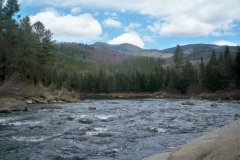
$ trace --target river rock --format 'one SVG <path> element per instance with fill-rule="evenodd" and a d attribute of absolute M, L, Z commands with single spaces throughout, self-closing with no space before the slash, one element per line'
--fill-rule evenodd
<path fill-rule="evenodd" d="M 0 98 L 0 109 L 5 109 L 3 110 L 7 109 L 11 111 L 27 111 L 27 109 L 26 102 L 19 101 L 15 99 L 9 98 Z"/>
<path fill-rule="evenodd" d="M 91 100 L 84 100 L 85 103 L 91 103 Z"/>
<path fill-rule="evenodd" d="M 234 160 L 238 160 L 240 156 L 240 148 L 239 150 L 240 142 L 240 120 L 235 122 L 227 125 L 221 128 L 208 133 L 194 140 L 187 144 L 177 147 L 174 151 L 169 154 L 170 153 L 165 153 L 165 157 L 161 157 L 164 156 L 161 154 L 150 157 L 145 158 L 144 160 L 201 160 Z"/>
<path fill-rule="evenodd" d="M 26 103 L 19 103 L 17 106 L 11 107 L 11 111 L 28 111 L 28 109 Z"/>
<path fill-rule="evenodd" d="M 190 101 L 186 101 L 181 103 L 183 104 L 181 105 L 194 105 L 194 103 Z"/>
<path fill-rule="evenodd" d="M 89 110 L 96 110 L 96 107 L 95 106 L 91 106 L 90 105 Z"/>
<path fill-rule="evenodd" d="M 31 100 L 26 100 L 26 103 L 29 104 L 33 104 L 33 101 Z"/>
<path fill-rule="evenodd" d="M 212 103 L 211 106 L 212 107 L 216 107 L 218 105 L 216 103 Z"/>
<path fill-rule="evenodd" d="M 238 117 L 239 119 L 240 115 L 240 114 L 235 114 L 234 117 Z"/>
<path fill-rule="evenodd" d="M 8 108 L 1 108 L 0 111 L 0 113 L 11 113 L 11 110 Z"/>
<path fill-rule="evenodd" d="M 42 92 L 41 97 L 46 99 L 49 100 L 55 98 L 53 96 L 48 93 L 43 93 Z"/>
<path fill-rule="evenodd" d="M 43 104 L 47 104 L 49 103 L 45 100 L 41 100 L 36 98 L 31 98 L 33 99 L 35 103 Z"/>
<path fill-rule="evenodd" d="M 240 103 L 240 101 L 238 100 L 233 100 L 230 102 L 235 103 Z"/>

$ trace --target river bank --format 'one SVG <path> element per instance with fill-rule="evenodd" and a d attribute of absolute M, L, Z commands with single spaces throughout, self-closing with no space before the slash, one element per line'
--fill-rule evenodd
<path fill-rule="evenodd" d="M 236 103 L 240 103 L 240 90 L 236 90 L 225 92 L 210 93 L 190 94 L 170 93 L 172 92 L 161 91 L 153 93 L 145 93 L 147 92 L 135 93 L 131 92 L 125 93 L 79 93 L 75 91 L 69 91 L 63 87 L 61 90 L 54 89 L 50 87 L 36 86 L 31 85 L 27 84 L 17 84 L 9 89 L 6 93 L 0 96 L 0 108 L 2 112 L 21 111 L 26 111 L 27 109 L 25 104 L 51 104 L 74 103 L 84 101 L 88 99 L 120 99 L 143 98 L 152 98 L 161 99 L 165 98 L 182 99 L 200 99 L 216 101 L 230 101 Z"/>

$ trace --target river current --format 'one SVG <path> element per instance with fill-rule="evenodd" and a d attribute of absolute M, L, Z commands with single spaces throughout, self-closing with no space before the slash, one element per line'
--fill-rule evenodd
<path fill-rule="evenodd" d="M 191 100 L 196 104 L 193 106 L 184 106 L 180 104 L 185 100 L 169 99 L 125 99 L 121 100 L 92 100 L 91 103 L 83 103 L 61 104 L 62 109 L 40 109 L 43 105 L 28 105 L 29 112 L 14 112 L 10 114 L 0 114 L 0 159 L 3 160 L 115 160 L 138 160 L 151 155 L 164 152 L 172 151 L 179 145 L 184 144 L 205 133 L 211 131 L 238 119 L 236 115 L 240 115 L 240 104 L 235 104 L 227 102 L 218 103 L 217 107 L 211 107 L 211 101 L 195 100 Z M 88 110 L 89 106 L 95 106 L 97 110 Z"/>

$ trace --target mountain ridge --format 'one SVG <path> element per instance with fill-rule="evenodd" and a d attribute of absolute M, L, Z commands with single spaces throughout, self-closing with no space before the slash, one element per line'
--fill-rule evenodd
<path fill-rule="evenodd" d="M 168 58 L 172 56 L 176 48 L 176 47 L 167 48 L 162 50 L 156 49 L 143 49 L 137 46 L 130 44 L 126 43 L 120 44 L 114 44 L 114 45 L 102 42 L 97 42 L 91 45 L 94 46 L 95 46 L 107 48 L 116 51 L 121 52 L 127 54 L 138 56 L 145 56 L 161 58 Z M 202 57 L 205 58 L 209 58 L 213 49 L 214 49 L 218 56 L 221 53 L 223 53 L 226 46 L 221 46 L 213 44 L 199 43 L 196 44 L 192 44 L 180 45 L 184 52 L 188 57 L 188 58 L 192 60 L 199 59 Z M 235 51 L 237 47 L 235 46 L 229 46 L 229 49 L 233 52 Z M 202 54 L 203 52 L 203 56 Z"/>

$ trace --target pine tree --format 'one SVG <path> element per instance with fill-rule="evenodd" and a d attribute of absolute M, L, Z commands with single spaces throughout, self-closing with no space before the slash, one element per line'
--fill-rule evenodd
<path fill-rule="evenodd" d="M 223 89 L 223 85 L 222 80 L 221 82 L 222 76 L 220 74 L 219 70 L 217 66 L 217 63 L 215 51 L 213 49 L 212 54 L 210 60 L 206 67 L 206 72 L 203 80 L 203 84 L 204 88 L 205 88 L 210 91 L 213 92 L 214 92 L 220 89 Z"/>
<path fill-rule="evenodd" d="M 205 66 L 203 62 L 203 58 L 201 56 L 201 61 L 198 68 L 198 80 L 201 87 L 203 84 L 203 80 L 205 73 Z"/>
<path fill-rule="evenodd" d="M 233 63 L 234 76 L 235 82 L 239 87 L 240 85 L 240 46 L 237 46 L 237 49 L 236 56 Z"/>
<path fill-rule="evenodd" d="M 184 59 L 184 54 L 182 48 L 178 45 L 177 45 L 175 50 L 174 53 L 173 58 L 175 65 L 176 70 L 179 70 L 180 71 L 182 66 L 184 63 L 185 57 Z"/>
<path fill-rule="evenodd" d="M 194 69 L 191 62 L 187 59 L 184 66 L 182 68 L 181 78 L 178 84 L 178 88 L 182 93 L 186 93 L 187 87 L 194 82 L 195 78 L 194 74 L 195 75 Z"/>

